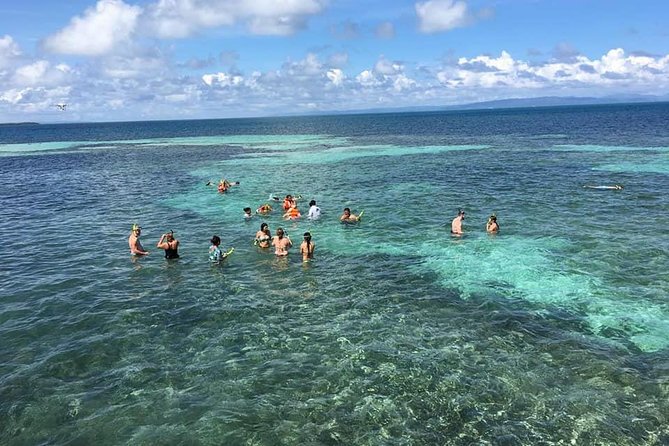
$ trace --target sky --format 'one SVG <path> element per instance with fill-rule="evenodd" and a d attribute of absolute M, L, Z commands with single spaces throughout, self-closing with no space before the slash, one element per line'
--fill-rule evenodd
<path fill-rule="evenodd" d="M 500 99 L 557 96 L 602 97 L 636 95 L 669 95 L 669 0 L 168 0 L 22 0 L 0 0 L 0 122 L 77 122 L 248 117 L 305 114 L 415 106 L 445 106 Z M 63 111 L 55 104 L 68 104 Z"/>

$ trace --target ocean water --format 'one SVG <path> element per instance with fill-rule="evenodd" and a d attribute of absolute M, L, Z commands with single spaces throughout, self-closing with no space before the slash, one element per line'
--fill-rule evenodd
<path fill-rule="evenodd" d="M 669 103 L 487 111 L 223 120 L 20 126 L 0 126 L 0 340 L 0 445 L 105 445 L 109 444 L 266 445 L 660 445 L 669 444 Z M 262 222 L 285 228 L 297 246 L 308 229 L 316 245 L 315 260 L 303 265 L 296 246 L 286 260 L 253 246 L 252 239 Z M 282 221 L 280 211 L 245 222 L 241 210 L 289 193 L 302 195 L 299 208 L 306 214 L 308 200 L 315 199 L 324 212 L 320 221 Z M 215 234 L 236 251 L 221 267 L 207 263 L 208 240 Z M 180 260 L 166 261 L 154 244 L 170 228 L 181 242 Z M 126 240 L 134 222 L 141 223 L 147 258 L 131 259 Z M 450 236 L 450 222 L 460 208 L 466 210 L 463 238 Z M 365 214 L 358 225 L 342 225 L 337 220 L 344 206 Z M 205 182 L 224 177 L 241 183 L 223 196 Z M 484 225 L 491 212 L 498 216 L 501 233 L 487 236 Z M 585 189 L 585 185 L 624 185 L 623 191 Z"/>

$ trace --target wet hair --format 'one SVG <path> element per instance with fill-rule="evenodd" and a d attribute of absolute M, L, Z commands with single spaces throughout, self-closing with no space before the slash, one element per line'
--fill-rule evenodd
<path fill-rule="evenodd" d="M 265 227 L 266 228 L 269 228 L 268 224 L 264 222 L 262 223 L 261 223 L 260 227 L 260 231 L 263 231 Z"/>
<path fill-rule="evenodd" d="M 215 235 L 214 235 L 211 240 L 212 245 L 216 246 L 220 245 L 221 240 L 219 236 Z"/>
<path fill-rule="evenodd" d="M 344 212 L 348 211 L 350 213 L 351 212 L 350 208 L 346 207 L 345 209 L 344 207 Z"/>
<path fill-rule="evenodd" d="M 251 212 L 251 208 L 250 207 L 246 207 L 242 210 L 244 210 L 244 212 L 248 212 L 249 214 Z"/>
<path fill-rule="evenodd" d="M 276 232 L 280 239 L 281 238 L 282 238 L 285 233 L 284 232 L 283 228 L 279 227 L 280 228 L 277 228 Z"/>
<path fill-rule="evenodd" d="M 465 213 L 465 211 L 463 209 L 459 209 L 458 214 L 458 216 L 466 214 Z"/>
<path fill-rule="evenodd" d="M 311 254 L 310 253 L 310 246 L 311 236 L 310 232 L 305 232 L 304 235 L 304 239 L 305 239 L 307 255 Z"/>
<path fill-rule="evenodd" d="M 312 200 L 309 202 L 309 206 L 312 206 L 316 205 L 316 201 L 314 200 Z"/>

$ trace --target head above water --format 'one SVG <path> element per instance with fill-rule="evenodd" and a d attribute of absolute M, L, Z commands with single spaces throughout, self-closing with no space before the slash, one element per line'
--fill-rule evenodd
<path fill-rule="evenodd" d="M 311 236 L 310 232 L 305 232 L 304 235 L 304 239 L 308 241 L 311 240 Z"/>
<path fill-rule="evenodd" d="M 216 235 L 214 235 L 211 240 L 212 245 L 217 246 L 219 246 L 221 241 L 220 237 Z"/>
<path fill-rule="evenodd" d="M 140 224 L 133 224 L 131 229 L 133 233 L 134 232 L 141 232 L 142 227 L 138 225 Z"/>
<path fill-rule="evenodd" d="M 247 213 L 251 213 L 251 209 L 250 207 L 246 207 L 242 209 L 245 211 L 243 212 Z"/>
<path fill-rule="evenodd" d="M 314 206 L 316 205 L 316 201 L 315 200 L 311 200 L 309 203 L 309 206 Z"/>
<path fill-rule="evenodd" d="M 262 224 L 261 222 L 260 231 L 270 230 L 269 229 L 269 227 L 267 223 L 263 222 Z"/>
<path fill-rule="evenodd" d="M 284 235 L 285 234 L 283 228 L 279 227 L 278 229 L 277 227 L 276 233 L 279 238 L 282 238 Z"/>

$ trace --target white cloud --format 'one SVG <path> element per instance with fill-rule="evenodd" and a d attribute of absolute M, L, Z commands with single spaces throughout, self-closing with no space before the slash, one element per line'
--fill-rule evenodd
<path fill-rule="evenodd" d="M 225 26 L 245 25 L 251 33 L 263 35 L 289 35 L 305 27 L 307 18 L 322 11 L 324 7 L 324 0 L 285 0 L 281 1 L 267 0 L 256 0 L 252 1 L 236 0 L 160 0 L 147 8 L 147 20 L 149 27 L 158 37 L 167 38 L 182 38 L 193 34 L 203 29 Z"/>
<path fill-rule="evenodd" d="M 222 72 L 212 74 L 206 74 L 202 76 L 202 80 L 206 85 L 211 86 L 217 85 L 223 87 L 228 87 L 241 85 L 244 80 L 243 76 L 236 75 L 232 75 Z"/>
<path fill-rule="evenodd" d="M 444 0 L 429 0 L 424 2 L 419 2 L 415 4 L 415 8 L 419 21 L 419 30 L 425 33 L 431 33 L 447 31 L 459 27 L 465 26 L 470 20 L 467 5 L 464 1 Z"/>
<path fill-rule="evenodd" d="M 326 74 L 327 77 L 331 82 L 334 86 L 342 86 L 345 77 L 343 72 L 342 70 L 337 68 L 333 68 L 333 69 L 328 70 Z"/>
<path fill-rule="evenodd" d="M 120 0 L 100 0 L 94 8 L 87 9 L 81 17 L 74 17 L 68 26 L 53 35 L 46 38 L 43 45 L 47 50 L 55 53 L 90 56 L 96 56 L 111 52 L 118 46 L 127 43 L 136 29 L 139 15 L 142 11 L 141 7 L 129 5 Z"/>
<path fill-rule="evenodd" d="M 508 53 L 504 51 L 496 58 L 485 55 L 469 58 L 460 58 L 455 65 L 445 67 L 436 74 L 438 79 L 445 87 L 458 88 L 463 87 L 512 90 L 561 88 L 565 87 L 578 88 L 602 89 L 630 85 L 638 88 L 669 87 L 669 55 L 661 57 L 626 55 L 623 49 L 617 48 L 609 51 L 599 59 L 592 60 L 585 56 L 574 56 L 568 61 L 553 61 L 542 64 L 533 64 L 520 60 L 516 60 Z"/>
<path fill-rule="evenodd" d="M 10 66 L 11 64 L 21 56 L 21 51 L 18 45 L 11 36 L 5 34 L 0 40 L 0 69 Z"/>

